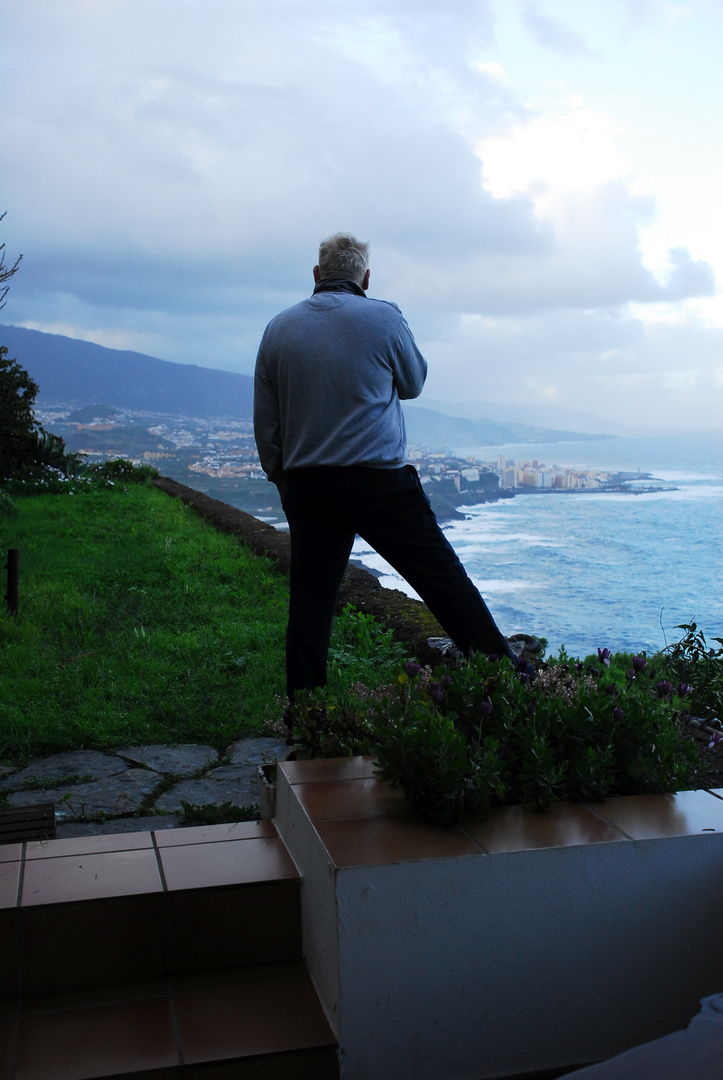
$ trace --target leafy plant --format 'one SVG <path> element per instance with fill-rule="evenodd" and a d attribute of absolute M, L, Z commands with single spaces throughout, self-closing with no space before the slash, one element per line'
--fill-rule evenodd
<path fill-rule="evenodd" d="M 402 788 L 416 814 L 441 826 L 487 811 L 494 805 L 519 803 L 540 809 L 560 800 L 599 800 L 611 795 L 678 790 L 684 788 L 698 752 L 682 735 L 686 698 L 643 657 L 614 656 L 608 648 L 582 661 L 571 659 L 562 649 L 558 657 L 530 672 L 517 672 L 508 659 L 476 656 L 453 671 L 443 665 L 433 670 L 408 660 L 395 684 L 371 690 L 356 686 L 353 694 L 333 699 L 326 691 L 300 695 L 292 710 L 297 757 L 375 752 L 379 777 Z"/>
<path fill-rule="evenodd" d="M 359 705 L 352 700 L 345 700 L 342 704 L 327 687 L 296 692 L 293 704 L 286 709 L 293 732 L 294 756 L 297 760 L 320 757 L 332 758 L 371 753 L 375 741 L 372 727 L 365 718 Z"/>
<path fill-rule="evenodd" d="M 128 459 L 117 458 L 107 460 L 103 462 L 85 465 L 82 470 L 82 474 L 89 478 L 116 482 L 133 483 L 145 483 L 159 474 L 155 467 L 146 464 L 136 465 Z"/>
<path fill-rule="evenodd" d="M 392 678 L 405 656 L 405 647 L 394 639 L 393 631 L 385 628 L 370 614 L 358 611 L 349 603 L 335 621 L 329 653 L 329 680 L 333 689 L 348 684 L 347 673 L 353 670 L 354 680 L 364 682 L 369 680 L 377 682 Z"/>
<path fill-rule="evenodd" d="M 7 549 L 11 546 L 10 537 L 10 530 L 5 526 L 8 519 L 17 513 L 17 508 L 14 502 L 6 491 L 0 489 L 0 558 L 3 558 Z"/>
<path fill-rule="evenodd" d="M 680 641 L 668 647 L 661 655 L 665 672 L 677 687 L 689 699 L 689 710 L 699 717 L 708 720 L 714 719 L 723 720 L 723 638 L 713 638 L 719 648 L 709 646 L 704 635 L 695 622 L 676 627 L 686 632 Z"/>

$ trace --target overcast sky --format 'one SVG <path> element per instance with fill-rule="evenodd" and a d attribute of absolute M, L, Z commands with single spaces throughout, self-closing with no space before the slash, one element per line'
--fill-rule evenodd
<path fill-rule="evenodd" d="M 499 402 L 584 410 L 621 423 L 655 427 L 720 428 L 723 414 L 723 150 L 721 141 L 723 4 L 710 0 L 210 0 L 0 0 L 3 89 L 0 198 L 7 257 L 24 256 L 0 321 L 172 359 L 252 374 L 258 339 L 272 314 L 309 294 L 319 239 L 341 229 L 371 242 L 371 294 L 398 302 L 430 364 L 425 401 Z"/>

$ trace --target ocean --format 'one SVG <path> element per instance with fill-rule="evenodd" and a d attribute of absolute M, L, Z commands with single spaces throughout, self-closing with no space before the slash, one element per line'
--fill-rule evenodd
<path fill-rule="evenodd" d="M 495 460 L 498 454 L 520 461 L 536 459 L 549 465 L 651 473 L 659 490 L 635 495 L 599 492 L 522 494 L 496 503 L 461 508 L 467 518 L 444 526 L 445 533 L 480 590 L 504 634 L 523 632 L 545 636 L 553 656 L 564 645 L 570 655 L 584 656 L 603 646 L 616 651 L 655 651 L 683 636 L 677 625 L 695 621 L 708 639 L 723 636 L 723 435 L 709 432 L 572 442 L 456 448 L 455 453 L 485 461 Z M 358 537 L 352 556 L 381 575 L 381 584 L 415 595 L 409 586 Z"/>

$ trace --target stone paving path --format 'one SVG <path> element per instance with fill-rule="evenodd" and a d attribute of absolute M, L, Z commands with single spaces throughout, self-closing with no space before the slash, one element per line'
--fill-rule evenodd
<path fill-rule="evenodd" d="M 60 753 L 39 760 L 22 769 L 1 768 L 0 795 L 6 796 L 6 805 L 18 807 L 53 801 L 56 806 L 57 838 L 179 827 L 183 822 L 182 802 L 200 806 L 230 802 L 236 806 L 247 806 L 258 803 L 257 766 L 267 761 L 286 758 L 289 749 L 283 739 L 258 737 L 238 740 L 229 747 L 219 765 L 219 754 L 209 746 L 190 744 L 169 746 L 161 745 L 129 747 L 105 753 L 93 750 Z"/>

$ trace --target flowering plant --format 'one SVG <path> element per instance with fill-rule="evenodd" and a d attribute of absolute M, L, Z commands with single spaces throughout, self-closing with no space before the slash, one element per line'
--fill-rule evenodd
<path fill-rule="evenodd" d="M 563 648 L 558 657 L 520 674 L 508 659 L 477 655 L 454 669 L 425 667 L 407 660 L 395 684 L 371 690 L 357 686 L 355 696 L 333 702 L 324 690 L 306 694 L 293 707 L 299 756 L 335 753 L 376 753 L 378 776 L 403 790 L 416 814 L 441 826 L 488 812 L 494 805 L 517 803 L 540 809 L 560 800 L 600 800 L 609 796 L 685 789 L 697 751 L 683 735 L 690 685 L 663 677 L 672 672 L 643 656 L 629 656 L 604 649 L 582 661 L 569 658 Z"/>
<path fill-rule="evenodd" d="M 508 660 L 476 656 L 451 674 L 445 669 L 408 676 L 397 693 L 373 709 L 379 776 L 403 787 L 414 809 L 422 816 L 441 825 L 486 811 L 498 803 L 519 803 L 540 809 L 558 800 L 599 800 L 611 795 L 673 790 L 684 787 L 696 752 L 683 738 L 679 716 L 683 702 L 674 688 L 662 695 L 649 685 L 654 674 L 629 680 L 625 677 L 627 659 L 602 650 L 585 661 L 572 662 L 563 651 L 558 658 L 530 673 L 518 674 Z"/>

